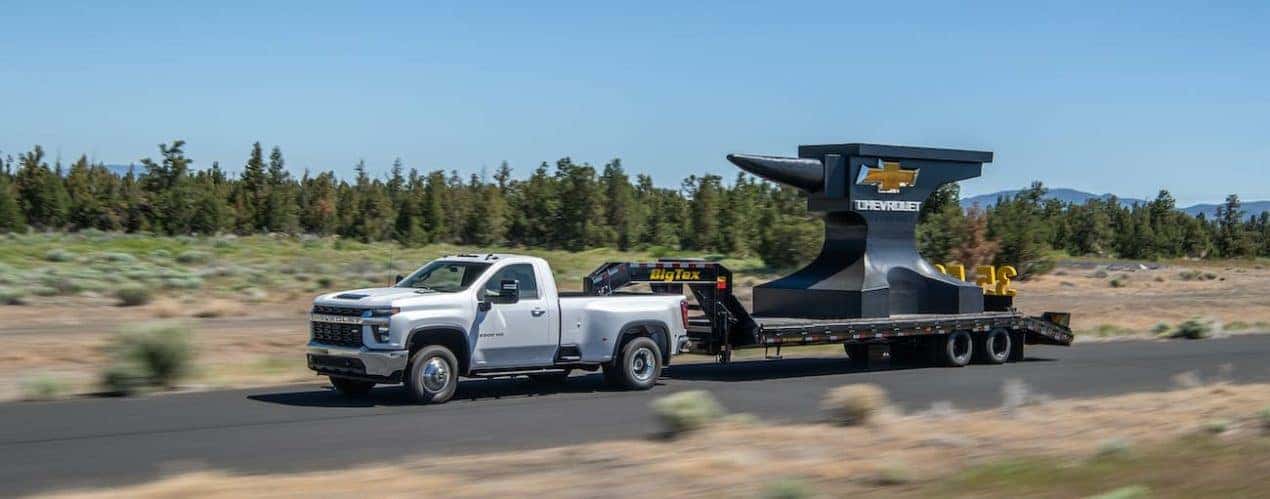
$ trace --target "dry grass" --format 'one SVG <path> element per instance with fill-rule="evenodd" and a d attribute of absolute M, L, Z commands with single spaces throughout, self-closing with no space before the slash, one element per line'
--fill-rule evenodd
<path fill-rule="evenodd" d="M 1105 336 L 1123 336 L 1133 334 L 1148 338 L 1152 328 L 1159 323 L 1175 325 L 1197 316 L 1221 323 L 1248 326 L 1235 328 L 1239 332 L 1266 332 L 1270 323 L 1270 269 L 1245 262 L 1181 262 L 1154 270 L 1141 270 L 1127 273 L 1123 288 L 1108 287 L 1107 279 L 1096 277 L 1094 271 L 1060 267 L 1059 272 L 1018 283 L 1019 294 L 1015 304 L 1025 312 L 1036 314 L 1046 311 L 1067 311 L 1072 313 L 1072 327 L 1078 333 L 1116 332 Z M 1200 275 L 1213 274 L 1213 279 L 1183 279 L 1180 275 L 1197 271 Z"/>
<path fill-rule="evenodd" d="M 359 497 L 369 491 L 385 497 L 415 496 L 421 491 L 445 491 L 446 497 L 614 497 L 637 496 L 757 497 L 773 483 L 790 480 L 810 490 L 838 495 L 861 495 L 881 497 L 947 495 L 959 476 L 952 473 L 965 469 L 994 480 L 978 484 L 977 496 L 1012 497 L 1017 492 L 1008 481 L 1071 475 L 1088 466 L 1104 481 L 1085 483 L 1042 483 L 1041 495 L 1068 497 L 1098 492 L 1080 488 L 1132 486 L 1115 480 L 1177 481 L 1177 467 L 1153 468 L 1151 459 L 1177 459 L 1177 452 L 1155 452 L 1150 449 L 1174 444 L 1180 438 L 1204 438 L 1213 448 L 1213 462 L 1240 471 L 1226 474 L 1207 469 L 1227 488 L 1260 486 L 1270 468 L 1270 445 L 1265 444 L 1259 410 L 1270 405 L 1270 384 L 1238 386 L 1216 385 L 1164 393 L 1147 393 L 1101 399 L 1046 402 L 1010 411 L 960 412 L 945 410 L 891 417 L 873 426 L 722 424 L 670 441 L 623 441 L 501 454 L 421 458 L 400 464 L 368 466 L 344 470 L 262 476 L 244 476 L 208 471 L 169 477 L 150 484 L 118 489 L 64 493 L 64 497 L 286 497 L 290 496 Z M 1109 469 L 1104 459 L 1123 453 L 1105 453 L 1106 441 L 1119 440 L 1129 456 L 1145 456 L 1142 466 L 1128 459 Z M 1214 420 L 1226 421 L 1226 430 L 1219 435 L 1206 434 L 1205 425 Z M 1208 461 L 1190 444 L 1192 466 L 1202 466 Z M 1252 453 L 1232 452 L 1230 448 L 1254 445 Z M 1189 496 L 1203 495 L 1205 489 L 1191 488 Z"/>

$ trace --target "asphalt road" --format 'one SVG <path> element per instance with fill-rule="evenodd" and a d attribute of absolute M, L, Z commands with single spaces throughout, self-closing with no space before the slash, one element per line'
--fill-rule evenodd
<path fill-rule="evenodd" d="M 1010 365 L 853 371 L 839 358 L 739 362 L 732 365 L 690 364 L 671 367 L 663 383 L 649 392 L 605 391 L 597 375 L 574 376 L 564 387 L 539 386 L 525 379 L 464 381 L 455 400 L 440 406 L 410 406 L 396 388 L 384 387 L 363 401 L 343 399 L 317 383 L 247 390 L 164 395 L 133 399 L 87 399 L 42 403 L 0 404 L 0 496 L 63 488 L 121 484 L 150 479 L 164 473 L 214 468 L 250 473 L 337 468 L 409 456 L 470 453 L 535 448 L 608 439 L 647 437 L 657 431 L 647 408 L 652 399 L 678 390 L 703 389 L 713 392 L 731 411 L 752 413 L 767 421 L 814 421 L 820 417 L 816 406 L 827 389 L 847 383 L 870 382 L 884 386 L 897 403 L 908 410 L 923 409 L 943 400 L 964 409 L 996 407 L 1001 403 L 1004 380 L 1021 379 L 1034 391 L 1060 399 L 1172 388 L 1176 374 L 1194 370 L 1205 381 L 1223 377 L 1234 382 L 1270 381 L 1270 335 L 1189 342 L 1125 342 L 1080 345 L 1072 348 L 1029 347 L 1027 361 Z"/>

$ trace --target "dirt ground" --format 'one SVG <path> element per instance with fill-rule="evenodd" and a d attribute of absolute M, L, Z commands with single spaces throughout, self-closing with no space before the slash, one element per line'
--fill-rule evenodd
<path fill-rule="evenodd" d="M 235 387 L 317 380 L 305 367 L 301 348 L 307 341 L 306 315 L 312 296 L 293 292 L 256 302 L 209 298 L 195 294 L 163 298 L 138 307 L 118 307 L 113 298 L 88 296 L 32 298 L 26 306 L 0 306 L 0 401 L 30 397 L 33 385 L 52 382 L 60 395 L 96 392 L 98 372 L 109 362 L 107 347 L 118 332 L 151 321 L 176 321 L 191 327 L 197 353 L 197 371 L 185 384 L 190 388 Z M 1146 336 L 1157 323 L 1175 324 L 1193 317 L 1208 318 L 1229 332 L 1270 332 L 1270 270 L 1251 262 L 1220 263 L 1167 264 L 1157 269 L 1107 270 L 1105 265 L 1085 266 L 1062 265 L 1052 274 L 1017 283 L 1017 306 L 1025 312 L 1068 311 L 1073 314 L 1072 325 L 1079 341 L 1131 335 Z M 742 301 L 749 302 L 748 287 L 763 280 L 742 276 L 737 280 Z M 805 355 L 838 354 L 840 350 L 811 350 Z M 805 354 L 795 349 L 790 356 Z"/>
<path fill-rule="evenodd" d="M 1072 327 L 1078 333 L 1105 326 L 1126 329 L 1130 332 L 1144 333 L 1160 323 L 1173 324 L 1192 318 L 1210 319 L 1231 332 L 1255 329 L 1270 331 L 1270 270 L 1263 265 L 1249 262 L 1197 262 L 1164 265 L 1156 269 L 1110 270 L 1101 265 L 1094 267 L 1064 265 L 1049 274 L 1018 283 L 1017 308 L 1034 315 L 1046 311 L 1071 311 Z"/>
<path fill-rule="evenodd" d="M 984 479 L 952 488 L 954 496 L 1015 497 L 1034 486 L 1049 497 L 1080 497 L 1134 484 L 1139 479 L 1161 489 L 1159 496 L 1252 496 L 1264 493 L 1269 473 L 1270 385 L 1213 385 L 1162 393 L 1146 393 L 1098 399 L 1051 401 L 1021 385 L 1007 383 L 1010 405 L 990 411 L 961 412 L 947 405 L 907 416 L 885 411 L 867 426 L 845 427 L 827 424 L 776 426 L 753 421 L 722 423 L 677 439 L 611 442 L 532 451 L 472 456 L 422 457 L 414 461 L 328 472 L 244 477 L 210 470 L 170 477 L 149 484 L 112 490 L 67 492 L 59 497 L 285 497 L 292 496 L 355 497 L 364 495 L 370 483 L 376 496 L 401 497 L 438 492 L 447 497 L 665 497 L 783 497 L 832 496 L 905 497 L 944 496 L 955 479 L 973 474 Z M 1185 440 L 1167 454 L 1185 453 L 1196 473 L 1155 467 L 1163 452 L 1147 450 L 1189 436 L 1206 440 Z M 1057 478 L 1084 468 L 1094 468 L 1087 477 L 1075 481 Z M 1229 452 L 1219 461 L 1220 448 L 1253 445 L 1254 452 Z M 997 463 L 1024 456 L 1033 459 L 1003 466 Z"/>

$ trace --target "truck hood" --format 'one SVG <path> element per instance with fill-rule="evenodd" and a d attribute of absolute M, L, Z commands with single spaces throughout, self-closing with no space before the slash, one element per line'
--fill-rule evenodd
<path fill-rule="evenodd" d="M 359 308 L 390 307 L 395 300 L 423 298 L 440 295 L 439 293 L 421 291 L 409 288 L 391 287 L 384 288 L 368 288 L 336 292 L 320 296 L 315 300 L 315 304 L 337 306 L 350 306 Z"/>

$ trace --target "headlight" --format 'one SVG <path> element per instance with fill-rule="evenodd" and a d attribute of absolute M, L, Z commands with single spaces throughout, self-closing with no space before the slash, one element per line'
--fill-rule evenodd
<path fill-rule="evenodd" d="M 389 341 L 391 334 L 388 319 L 393 315 L 400 312 L 400 308 L 393 307 L 391 308 L 373 309 L 365 311 L 362 316 L 364 320 L 370 328 L 375 340 L 380 343 L 385 343 Z M 373 321 L 366 319 L 376 319 Z"/>
<path fill-rule="evenodd" d="M 389 317 L 396 314 L 400 312 L 400 308 L 392 307 L 393 308 L 374 309 L 370 310 L 370 317 L 382 318 Z"/>

